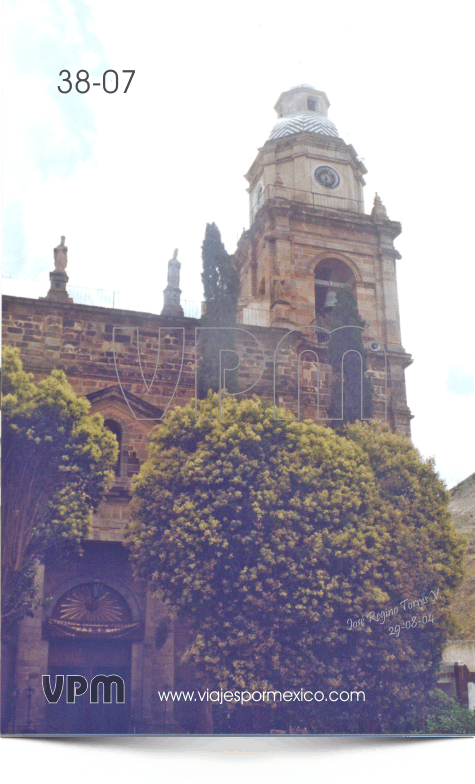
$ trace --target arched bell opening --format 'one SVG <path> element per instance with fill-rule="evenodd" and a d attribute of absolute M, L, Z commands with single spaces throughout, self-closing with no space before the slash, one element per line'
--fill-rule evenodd
<path fill-rule="evenodd" d="M 349 285 L 355 293 L 356 283 L 354 274 L 350 267 L 340 259 L 331 257 L 321 260 L 315 267 L 315 324 L 327 330 L 331 330 L 331 323 L 332 311 L 336 304 L 338 296 L 338 290 Z M 324 332 L 318 332 L 318 343 L 327 343 L 329 336 Z"/>

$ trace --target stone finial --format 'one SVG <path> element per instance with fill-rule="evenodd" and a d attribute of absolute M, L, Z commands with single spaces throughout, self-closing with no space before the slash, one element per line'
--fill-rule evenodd
<path fill-rule="evenodd" d="M 371 216 L 375 218 L 384 220 L 388 220 L 388 217 L 386 209 L 379 195 L 376 192 L 374 202 L 371 214 Z"/>
<path fill-rule="evenodd" d="M 64 272 L 67 266 L 68 261 L 67 256 L 68 249 L 65 245 L 65 236 L 61 236 L 61 242 L 58 246 L 54 248 L 54 256 L 55 270 L 63 271 Z"/>
<path fill-rule="evenodd" d="M 68 295 L 67 288 L 68 276 L 65 270 L 68 262 L 67 255 L 68 249 L 65 244 L 65 236 L 61 236 L 61 241 L 59 245 L 54 248 L 54 261 L 55 269 L 49 273 L 50 281 L 50 289 L 45 298 L 63 302 L 70 302 L 74 301 Z"/>
<path fill-rule="evenodd" d="M 164 290 L 164 304 L 161 313 L 163 315 L 183 316 L 183 309 L 180 301 L 181 291 L 179 287 L 180 279 L 180 272 L 181 264 L 178 260 L 178 249 L 175 249 L 173 256 L 168 263 L 167 286 Z"/>

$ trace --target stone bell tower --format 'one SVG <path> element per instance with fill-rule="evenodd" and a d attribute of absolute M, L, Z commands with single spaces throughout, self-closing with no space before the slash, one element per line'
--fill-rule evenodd
<path fill-rule="evenodd" d="M 282 93 L 275 106 L 278 120 L 246 175 L 250 202 L 250 229 L 241 236 L 233 259 L 241 280 L 241 306 L 244 323 L 253 313 L 254 323 L 269 327 L 300 328 L 312 325 L 329 329 L 332 309 L 342 286 L 352 286 L 360 313 L 367 323 L 366 336 L 370 367 L 384 356 L 386 379 L 390 392 L 390 418 L 393 428 L 409 434 L 410 413 L 406 401 L 404 370 L 412 361 L 402 346 L 401 341 L 395 262 L 400 256 L 393 243 L 402 230 L 400 224 L 389 219 L 381 199 L 376 195 L 371 215 L 365 213 L 363 199 L 365 167 L 352 145 L 346 144 L 327 115 L 330 104 L 326 94 L 305 83 Z"/>

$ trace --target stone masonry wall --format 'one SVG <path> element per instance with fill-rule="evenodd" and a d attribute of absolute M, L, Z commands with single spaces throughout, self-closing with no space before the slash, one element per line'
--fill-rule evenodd
<path fill-rule="evenodd" d="M 199 321 L 194 319 L 162 316 L 78 305 L 5 297 L 3 319 L 4 342 L 19 348 L 25 368 L 38 380 L 49 374 L 53 368 L 63 369 L 77 394 L 91 396 L 93 409 L 119 420 L 123 427 L 123 450 L 130 469 L 123 471 L 125 484 L 146 456 L 147 434 L 166 408 L 184 404 L 195 395 L 195 342 L 199 335 Z M 301 417 L 324 421 L 331 383 L 331 369 L 328 364 L 326 345 L 321 343 L 311 327 L 289 333 L 289 329 L 240 325 L 236 332 L 236 349 L 240 356 L 239 381 L 244 397 L 256 393 L 272 400 L 274 396 L 274 364 L 276 404 L 288 406 L 296 416 L 298 367 L 300 354 Z M 375 390 L 375 417 L 384 419 L 386 379 L 384 352 L 369 355 L 369 370 Z M 110 396 L 100 394 L 101 390 L 113 390 Z M 140 357 L 137 348 L 137 329 L 139 337 Z"/>

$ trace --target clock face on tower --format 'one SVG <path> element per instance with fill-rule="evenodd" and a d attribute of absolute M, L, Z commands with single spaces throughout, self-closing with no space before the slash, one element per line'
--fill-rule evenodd
<path fill-rule="evenodd" d="M 326 188 L 332 189 L 337 187 L 340 183 L 340 178 L 338 172 L 334 169 L 328 166 L 320 166 L 314 171 L 315 178 L 319 184 Z"/>

